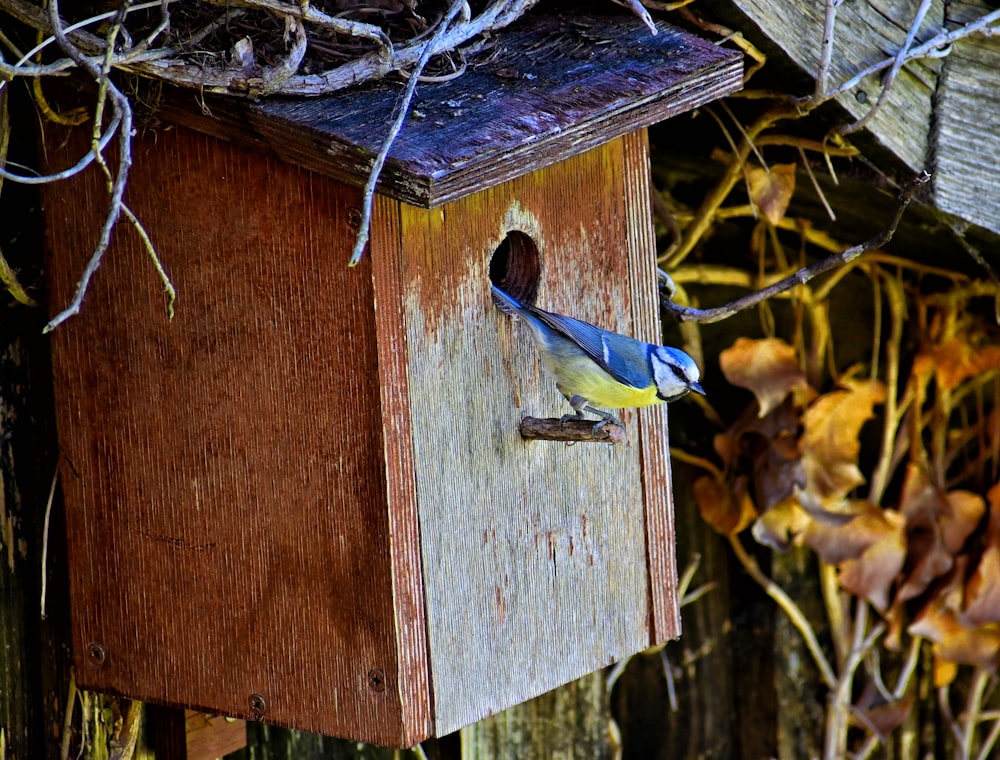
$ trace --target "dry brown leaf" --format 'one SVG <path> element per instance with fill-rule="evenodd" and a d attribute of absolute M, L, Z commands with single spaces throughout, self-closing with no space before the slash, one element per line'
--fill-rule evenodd
<path fill-rule="evenodd" d="M 883 739 L 905 721 L 909 714 L 913 704 L 913 699 L 908 699 L 891 702 L 886 702 L 882 694 L 872 683 L 868 683 L 863 692 L 855 704 L 852 720 L 853 725 L 863 728 L 872 729 Z"/>
<path fill-rule="evenodd" d="M 747 174 L 750 196 L 753 203 L 773 225 L 779 224 L 786 212 L 795 188 L 796 164 L 778 164 L 770 166 L 770 170 L 754 166 L 748 167 Z"/>
<path fill-rule="evenodd" d="M 803 465 L 807 480 L 807 491 L 822 502 L 842 500 L 853 489 L 866 481 L 857 464 L 860 445 L 859 436 L 862 426 L 874 415 L 874 406 L 885 401 L 885 387 L 878 381 L 846 381 L 844 389 L 825 394 L 817 398 L 806 411 L 803 419 L 805 427 L 805 446 Z"/>
<path fill-rule="evenodd" d="M 695 481 L 692 487 L 695 500 L 698 505 L 702 518 L 712 526 L 714 530 L 724 535 L 734 535 L 744 530 L 757 515 L 756 511 L 747 491 L 747 476 L 738 476 L 731 487 L 725 483 L 711 476 L 704 476 Z"/>
<path fill-rule="evenodd" d="M 945 493 L 931 483 L 924 468 L 915 463 L 910 463 L 907 468 L 900 500 L 900 510 L 906 519 L 909 548 L 909 559 L 906 577 L 898 592 L 899 598 L 904 601 L 921 595 L 931 582 L 945 574 L 952 568 L 955 558 L 969 536 L 979 523 L 985 510 L 984 500 L 978 495 L 963 491 Z"/>
<path fill-rule="evenodd" d="M 881 512 L 881 521 L 876 517 L 866 518 L 872 541 L 856 559 L 849 559 L 840 564 L 838 578 L 842 587 L 851 593 L 866 599 L 880 612 L 886 611 L 889 606 L 891 589 L 903 570 L 907 554 L 907 547 L 905 531 L 905 519 L 896 512 L 888 510 Z"/>
<path fill-rule="evenodd" d="M 910 635 L 925 637 L 933 642 L 936 657 L 952 663 L 962 663 L 992 669 L 996 666 L 998 651 L 1000 651 L 1000 625 L 993 624 L 973 627 L 962 625 L 956 612 L 938 597 L 925 607 L 908 628 Z"/>
<path fill-rule="evenodd" d="M 792 390 L 806 391 L 807 387 L 806 378 L 800 367 L 793 348 L 784 341 L 774 338 L 755 340 L 740 338 L 730 347 L 722 352 L 719 357 L 721 371 L 731 384 L 751 390 L 758 400 L 758 417 L 764 417 L 781 403 Z"/>
<path fill-rule="evenodd" d="M 893 522 L 899 516 L 889 512 L 885 513 L 878 507 L 862 500 L 852 500 L 842 504 L 836 513 L 848 518 L 838 523 L 833 521 L 812 520 L 802 535 L 800 541 L 814 550 L 823 562 L 832 565 L 837 565 L 849 560 L 858 558 L 871 546 L 879 541 L 888 533 L 902 533 Z M 899 525 L 905 524 L 900 518 Z"/>
<path fill-rule="evenodd" d="M 795 406 L 791 398 L 786 398 L 784 402 L 763 418 L 752 419 L 740 433 L 741 456 L 750 466 L 750 474 L 753 484 L 752 494 L 758 512 L 765 513 L 774 505 L 787 499 L 807 483 L 802 465 L 800 410 Z"/>
<path fill-rule="evenodd" d="M 1000 623 L 1000 482 L 991 488 L 987 493 L 990 515 L 984 549 L 975 570 L 966 584 L 964 622 L 970 625 L 980 625 L 990 623 Z"/>
<path fill-rule="evenodd" d="M 781 552 L 787 551 L 792 545 L 795 538 L 806 529 L 812 519 L 808 513 L 800 506 L 796 498 L 791 497 L 775 505 L 759 517 L 753 524 L 752 534 L 757 542 Z"/>
<path fill-rule="evenodd" d="M 953 390 L 966 380 L 987 371 L 1000 369 L 1000 346 L 994 345 L 977 346 L 972 344 L 966 335 L 957 335 L 941 343 L 927 348 L 917 358 L 914 363 L 914 370 L 925 374 L 932 368 L 938 388 L 948 391 Z"/>

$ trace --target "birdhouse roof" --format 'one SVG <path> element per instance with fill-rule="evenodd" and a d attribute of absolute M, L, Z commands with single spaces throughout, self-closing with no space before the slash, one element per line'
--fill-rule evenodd
<path fill-rule="evenodd" d="M 695 108 L 740 89 L 742 82 L 742 55 L 658 21 L 656 36 L 635 16 L 537 15 L 526 17 L 497 36 L 490 51 L 481 51 L 464 73 L 447 81 L 420 83 L 404 126 L 393 144 L 380 180 L 380 192 L 415 205 L 432 207 L 544 167 L 630 132 Z M 261 147 L 287 161 L 359 186 L 366 181 L 373 159 L 386 136 L 402 85 L 384 81 L 312 100 L 272 99 L 257 103 L 225 101 L 213 103 L 209 114 L 168 103 L 164 108 L 166 117 L 197 129 Z"/>

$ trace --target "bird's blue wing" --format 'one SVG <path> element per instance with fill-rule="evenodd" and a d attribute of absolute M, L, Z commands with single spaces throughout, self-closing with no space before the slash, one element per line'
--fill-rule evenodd
<path fill-rule="evenodd" d="M 604 330 L 593 325 L 573 318 L 532 308 L 531 312 L 556 332 L 571 340 L 602 368 L 617 381 L 634 388 L 646 388 L 653 382 L 649 368 L 648 344 Z"/>

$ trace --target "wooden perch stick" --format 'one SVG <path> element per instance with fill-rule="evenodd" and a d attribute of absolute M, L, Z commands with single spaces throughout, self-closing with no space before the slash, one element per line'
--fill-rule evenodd
<path fill-rule="evenodd" d="M 549 440 L 571 442 L 598 442 L 614 444 L 624 443 L 626 439 L 626 432 L 624 427 L 612 421 L 599 421 L 580 419 L 569 419 L 564 421 L 558 418 L 543 418 L 525 417 L 520 423 L 520 433 L 525 440 Z"/>
<path fill-rule="evenodd" d="M 915 177 L 900 194 L 899 203 L 892 218 L 885 228 L 871 239 L 821 260 L 810 266 L 799 269 L 791 275 L 767 287 L 749 294 L 720 307 L 705 309 L 680 306 L 669 299 L 668 295 L 661 293 L 661 303 L 664 309 L 679 321 L 710 323 L 721 321 L 798 285 L 804 284 L 817 276 L 849 262 L 866 252 L 880 248 L 887 244 L 894 234 L 905 211 L 917 193 L 930 179 L 930 174 L 924 172 Z"/>

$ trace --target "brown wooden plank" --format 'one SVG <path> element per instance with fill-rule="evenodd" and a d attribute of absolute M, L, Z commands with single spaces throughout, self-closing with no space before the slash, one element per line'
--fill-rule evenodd
<path fill-rule="evenodd" d="M 420 85 L 409 117 L 392 148 L 382 176 L 381 192 L 419 206 L 432 207 L 527 173 L 738 90 L 742 85 L 742 55 L 658 21 L 659 34 L 655 36 L 633 15 L 530 15 L 500 34 L 491 55 L 474 61 L 464 75 L 448 82 Z M 215 100 L 205 112 L 190 94 L 163 102 L 163 116 L 231 140 L 249 142 L 286 160 L 359 186 L 366 182 L 372 158 L 384 139 L 400 86 L 383 83 L 312 100 L 270 100 L 257 104 Z"/>
<path fill-rule="evenodd" d="M 638 410 L 645 509 L 646 547 L 649 572 L 650 622 L 650 644 L 658 644 L 681 635 L 681 625 L 677 587 L 676 546 L 666 404 Z M 629 266 L 631 315 L 634 336 L 652 343 L 662 343 L 654 229 L 652 217 L 648 138 L 645 130 L 623 137 L 626 195 L 629 214 L 624 241 Z"/>
<path fill-rule="evenodd" d="M 247 747 L 246 725 L 244 721 L 228 719 L 200 712 L 156 705 L 145 705 L 146 733 L 150 738 L 157 760 L 211 760 Z"/>
<path fill-rule="evenodd" d="M 424 583 L 420 552 L 419 513 L 412 448 L 409 383 L 406 368 L 406 330 L 403 311 L 403 295 L 398 256 L 370 254 L 373 293 L 378 310 L 376 322 L 382 426 L 385 449 L 387 492 L 395 610 L 396 643 L 399 657 L 399 688 L 402 714 L 403 734 L 400 745 L 410 746 L 433 734 L 428 665 Z M 384 248 L 394 252 L 402 247 L 398 202 L 377 195 L 374 209 L 372 247 L 380 252 Z"/>
<path fill-rule="evenodd" d="M 537 243 L 542 265 L 538 304 L 625 332 L 633 330 L 628 261 L 620 249 L 628 234 L 622 139 L 435 210 L 400 204 L 403 246 L 373 245 L 372 255 L 398 257 L 407 327 L 406 343 L 412 438 L 420 519 L 436 734 L 445 733 L 639 651 L 649 645 L 648 579 L 640 462 L 640 431 L 633 409 L 622 412 L 629 434 L 625 445 L 575 445 L 546 441 L 524 442 L 518 430 L 522 416 L 551 416 L 570 410 L 550 380 L 541 373 L 529 332 L 492 306 L 488 277 L 490 257 L 509 231 L 518 229 Z"/>
<path fill-rule="evenodd" d="M 187 760 L 212 760 L 247 747 L 247 738 L 246 725 L 244 721 L 228 719 L 224 717 L 195 711 L 185 711 L 185 723 L 187 754 Z"/>
<path fill-rule="evenodd" d="M 168 323 L 155 275 L 134 234 L 121 224 L 80 314 L 53 333 L 53 362 L 68 530 L 77 679 L 87 688 L 386 744 L 397 743 L 404 735 L 397 681 L 396 637 L 381 426 L 372 286 L 368 264 L 349 272 L 342 256 L 352 243 L 347 208 L 358 204 L 358 191 L 183 128 L 138 138 L 127 200 L 148 228 L 179 291 L 176 318 Z M 107 204 L 103 180 L 95 169 L 77 178 L 45 187 L 53 309 L 68 302 Z M 61 165 L 85 144 L 78 140 L 50 158 Z"/>

